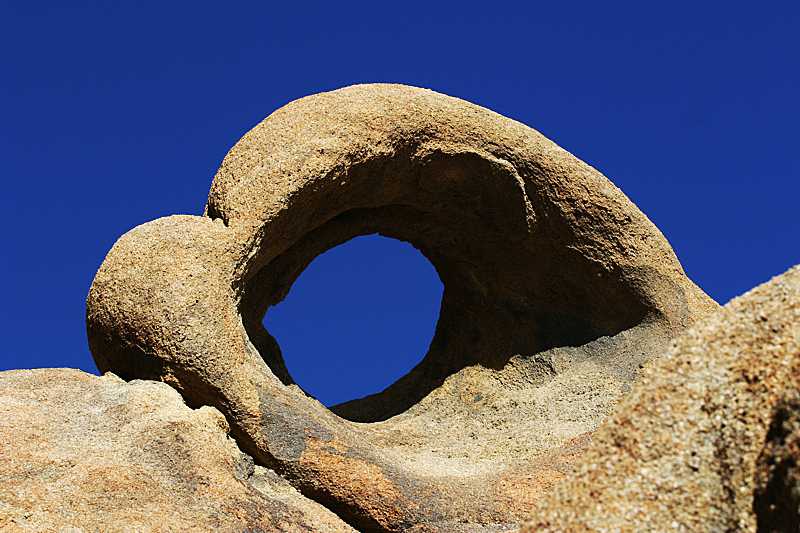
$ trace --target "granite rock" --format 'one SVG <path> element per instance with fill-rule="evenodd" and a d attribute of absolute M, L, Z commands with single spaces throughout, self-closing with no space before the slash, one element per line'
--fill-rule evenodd
<path fill-rule="evenodd" d="M 11 533 L 131 533 L 212 531 L 234 533 L 264 531 L 299 532 L 318 531 L 353 533 L 353 529 L 320 505 L 307 499 L 271 471 L 255 465 L 227 435 L 227 420 L 214 408 L 205 406 L 195 410 L 188 408 L 175 390 L 163 383 L 140 381 L 127 383 L 110 373 L 100 377 L 69 369 L 12 370 L 0 373 L 0 531 Z"/>
<path fill-rule="evenodd" d="M 192 407 L 212 406 L 223 412 L 240 447 L 262 465 L 271 468 L 308 497 L 323 504 L 362 531 L 459 530 L 515 524 L 566 470 L 588 438 L 637 379 L 639 369 L 700 317 L 719 307 L 688 279 L 663 235 L 607 178 L 527 126 L 461 100 L 414 87 L 380 84 L 356 86 L 303 98 L 276 111 L 243 137 L 230 151 L 213 181 L 204 216 L 170 216 L 136 227 L 118 240 L 98 271 L 86 302 L 89 345 L 99 369 L 130 379 L 159 380 L 174 386 Z M 319 254 L 354 237 L 374 233 L 412 243 L 434 265 L 444 285 L 440 316 L 430 349 L 417 366 L 383 392 L 326 409 L 293 382 L 275 340 L 261 325 L 267 308 L 280 302 L 303 269 Z M 303 327 L 313 330 L 313 316 Z"/>
<path fill-rule="evenodd" d="M 574 472 L 538 502 L 538 506 L 521 530 L 527 533 L 595 531 L 641 532 L 668 531 L 795 532 L 800 526 L 800 388 L 800 267 L 796 267 L 735 299 L 687 331 L 667 352 L 647 367 L 641 383 L 595 435 L 592 446 L 577 462 Z"/>

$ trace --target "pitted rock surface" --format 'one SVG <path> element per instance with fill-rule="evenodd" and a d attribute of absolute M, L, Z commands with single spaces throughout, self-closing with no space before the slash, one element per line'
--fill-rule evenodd
<path fill-rule="evenodd" d="M 641 383 L 596 434 L 590 450 L 580 458 L 576 471 L 542 499 L 522 530 L 526 533 L 605 531 L 633 532 L 674 531 L 789 532 L 800 528 L 800 310 L 800 267 L 796 267 L 734 300 L 692 328 L 646 370 Z"/>
<path fill-rule="evenodd" d="M 214 178 L 204 216 L 168 216 L 135 228 L 118 240 L 99 269 L 86 303 L 89 343 L 98 368 L 124 377 L 159 380 L 173 385 L 191 406 L 212 405 L 224 413 L 241 448 L 274 471 L 362 531 L 460 531 L 467 527 L 501 528 L 518 521 L 564 472 L 638 375 L 639 368 L 702 315 L 719 307 L 687 278 L 668 243 L 650 221 L 604 176 L 527 126 L 470 103 L 423 89 L 383 84 L 350 87 L 297 100 L 273 113 L 234 145 Z M 444 285 L 440 316 L 430 349 L 418 365 L 383 392 L 326 409 L 292 382 L 275 339 L 261 325 L 267 308 L 281 301 L 304 268 L 318 255 L 354 237 L 374 233 L 412 243 L 432 263 Z"/>
<path fill-rule="evenodd" d="M 150 381 L 135 381 L 128 383 L 111 374 L 100 377 L 69 369 L 10 370 L 0 373 L 0 531 L 7 533 L 112 533 L 153 532 L 192 533 L 200 531 L 231 533 L 266 531 L 297 533 L 312 531 L 354 533 L 353 529 L 325 508 L 303 496 L 272 472 L 253 463 L 226 434 L 227 421 L 215 408 L 205 407 L 192 411 L 172 387 Z"/>

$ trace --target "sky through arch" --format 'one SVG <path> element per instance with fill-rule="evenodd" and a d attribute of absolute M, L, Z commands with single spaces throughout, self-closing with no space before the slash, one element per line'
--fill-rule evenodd
<path fill-rule="evenodd" d="M 432 264 L 408 243 L 376 235 L 355 238 L 318 256 L 296 280 L 284 301 L 267 310 L 263 323 L 278 342 L 288 369 L 294 380 L 310 394 L 327 406 L 379 392 L 407 373 L 427 352 L 439 315 L 443 286 Z"/>

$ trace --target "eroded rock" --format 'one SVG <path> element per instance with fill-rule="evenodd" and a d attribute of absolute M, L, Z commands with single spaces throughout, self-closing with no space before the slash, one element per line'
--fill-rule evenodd
<path fill-rule="evenodd" d="M 322 531 L 354 533 L 353 529 L 320 505 L 304 497 L 275 474 L 252 462 L 227 435 L 227 421 L 215 408 L 189 409 L 174 389 L 161 383 L 142 381 L 125 382 L 111 374 L 100 377 L 69 369 L 12 370 L 0 373 L 0 531 L 11 533 L 211 532 L 274 531 L 293 532 Z"/>
<path fill-rule="evenodd" d="M 644 532 L 657 531 L 796 531 L 800 522 L 800 471 L 797 466 L 800 459 L 800 267 L 796 267 L 739 297 L 692 328 L 644 373 L 642 383 L 618 408 L 594 438 L 594 444 L 579 461 L 576 472 L 542 499 L 522 531 L 529 533 L 595 531 Z"/>
<path fill-rule="evenodd" d="M 469 525 L 515 523 L 563 472 L 558 449 L 580 449 L 635 380 L 640 366 L 660 353 L 675 336 L 717 305 L 687 278 L 667 241 L 646 217 L 605 177 L 527 126 L 470 103 L 422 89 L 395 85 L 361 85 L 304 98 L 279 109 L 243 137 L 226 157 L 212 185 L 204 216 L 172 216 L 141 225 L 119 239 L 98 271 L 86 303 L 89 344 L 99 369 L 124 377 L 161 380 L 177 388 L 191 406 L 212 405 L 224 413 L 240 446 L 302 491 L 363 531 L 462 530 Z M 434 265 L 444 285 L 440 317 L 430 350 L 416 367 L 383 392 L 327 409 L 294 385 L 275 341 L 261 324 L 267 308 L 281 301 L 304 268 L 319 254 L 358 235 L 376 233 L 412 243 Z"/>

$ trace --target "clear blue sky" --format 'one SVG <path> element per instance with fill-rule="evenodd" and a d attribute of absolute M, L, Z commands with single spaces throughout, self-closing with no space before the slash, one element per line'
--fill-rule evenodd
<path fill-rule="evenodd" d="M 722 303 L 800 262 L 798 155 L 800 151 L 800 2 L 788 2 L 327 2 L 43 2 L 31 0 L 6 4 L 0 21 L 0 138 L 3 208 L 2 315 L 0 322 L 0 369 L 68 366 L 96 372 L 84 335 L 85 298 L 96 270 L 116 239 L 134 226 L 171 213 L 201 214 L 213 175 L 229 148 L 249 129 L 281 105 L 302 96 L 362 82 L 396 82 L 425 87 L 474 102 L 532 126 L 609 177 L 650 217 L 673 245 L 689 277 Z M 268 312 L 267 323 L 284 350 L 291 373 L 326 404 L 378 391 L 421 359 L 433 334 L 441 289 L 431 267 L 406 245 L 367 236 L 321 256 L 297 282 L 286 302 Z M 333 271 L 342 286 L 324 286 Z"/>

